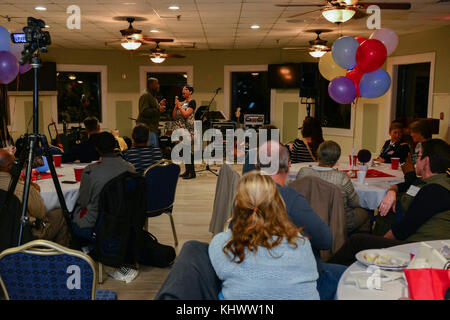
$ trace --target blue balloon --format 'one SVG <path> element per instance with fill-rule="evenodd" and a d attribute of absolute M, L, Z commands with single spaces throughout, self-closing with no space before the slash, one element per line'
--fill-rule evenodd
<path fill-rule="evenodd" d="M 359 86 L 360 96 L 367 98 L 375 98 L 379 97 L 383 95 L 387 92 L 390 87 L 391 79 L 388 73 L 381 68 L 369 73 L 365 73 L 361 79 Z"/>
<path fill-rule="evenodd" d="M 0 51 L 10 51 L 10 34 L 8 30 L 2 26 L 0 26 Z"/>
<path fill-rule="evenodd" d="M 345 69 L 349 69 L 353 68 L 356 64 L 356 60 L 355 58 L 357 50 L 359 46 L 359 42 L 352 37 L 342 37 L 335 41 L 332 47 L 332 54 L 333 58 L 338 65 Z"/>

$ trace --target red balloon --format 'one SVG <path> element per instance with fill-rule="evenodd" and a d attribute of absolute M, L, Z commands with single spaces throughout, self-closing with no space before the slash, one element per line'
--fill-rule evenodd
<path fill-rule="evenodd" d="M 361 79 L 364 74 L 364 73 L 359 70 L 357 66 L 354 66 L 356 67 L 346 73 L 346 77 L 353 81 L 354 84 L 356 89 L 356 97 L 360 97 L 359 88 L 359 84 Z"/>
<path fill-rule="evenodd" d="M 355 38 L 359 43 L 360 44 L 361 44 L 365 41 L 369 39 L 365 37 L 355 37 Z"/>
<path fill-rule="evenodd" d="M 367 73 L 372 72 L 380 68 L 384 63 L 386 59 L 387 54 L 387 50 L 385 46 L 381 41 L 374 39 L 368 39 L 361 44 L 358 48 L 355 55 L 356 63 L 358 67 L 362 72 Z"/>

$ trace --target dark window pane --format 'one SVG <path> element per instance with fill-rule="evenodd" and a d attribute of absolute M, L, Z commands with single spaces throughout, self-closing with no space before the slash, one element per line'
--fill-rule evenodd
<path fill-rule="evenodd" d="M 153 73 L 147 72 L 147 79 L 152 78 L 157 78 L 160 86 L 160 90 L 157 97 L 158 101 L 159 101 L 165 98 L 167 102 L 166 111 L 161 114 L 160 121 L 169 121 L 173 120 L 171 115 L 174 107 L 175 97 L 176 95 L 182 101 L 182 90 L 185 85 L 187 85 L 187 74 L 183 72 L 167 73 Z M 194 89 L 193 99 L 195 100 L 195 87 Z"/>
<path fill-rule="evenodd" d="M 101 72 L 57 72 L 57 79 L 58 103 L 58 122 L 81 123 L 87 116 L 94 116 L 98 118 L 100 122 L 102 121 L 101 104 Z"/>
<path fill-rule="evenodd" d="M 423 118 L 427 118 L 428 100 L 430 71 L 431 63 L 416 63 L 418 64 L 398 65 L 397 92 L 396 118 L 416 117 Z"/>
<path fill-rule="evenodd" d="M 351 104 L 340 104 L 336 102 L 329 96 L 328 91 L 328 87 L 329 81 L 324 78 L 320 75 L 319 92 L 319 96 L 316 102 L 315 111 L 315 117 L 320 119 L 322 127 L 340 128 L 345 129 L 350 129 L 351 117 Z"/>
<path fill-rule="evenodd" d="M 264 114 L 264 123 L 266 124 L 270 123 L 270 91 L 268 85 L 268 72 L 232 72 L 231 83 L 232 87 L 231 108 L 231 119 L 236 120 L 235 114 L 237 108 L 241 108 L 241 117 L 245 114 Z"/>

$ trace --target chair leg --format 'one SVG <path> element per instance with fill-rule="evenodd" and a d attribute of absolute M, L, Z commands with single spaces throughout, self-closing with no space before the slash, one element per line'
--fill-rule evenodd
<path fill-rule="evenodd" d="M 100 262 L 98 262 L 98 283 L 101 284 L 104 282 L 104 265 Z"/>
<path fill-rule="evenodd" d="M 171 224 L 173 234 L 175 243 L 175 247 L 179 246 L 178 245 L 178 241 L 175 228 L 174 222 L 173 218 L 171 214 L 169 214 L 169 216 Z"/>
<path fill-rule="evenodd" d="M 144 230 L 147 231 L 148 231 L 149 224 L 148 221 L 150 219 L 146 218 L 145 223 Z"/>

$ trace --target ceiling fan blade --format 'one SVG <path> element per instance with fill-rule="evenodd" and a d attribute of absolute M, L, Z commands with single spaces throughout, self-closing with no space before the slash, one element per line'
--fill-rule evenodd
<path fill-rule="evenodd" d="M 185 56 L 176 54 L 163 54 L 164 57 L 169 58 L 185 58 Z"/>
<path fill-rule="evenodd" d="M 322 7 L 325 5 L 323 4 L 275 4 L 275 6 L 280 7 L 311 7 L 315 6 L 318 7 Z"/>
<path fill-rule="evenodd" d="M 175 40 L 171 39 L 155 38 L 153 38 L 143 37 L 142 40 L 148 42 L 172 42 Z"/>
<path fill-rule="evenodd" d="M 411 3 L 397 3 L 383 2 L 363 3 L 359 2 L 358 5 L 365 9 L 366 9 L 371 5 L 376 5 L 381 8 L 379 9 L 398 10 L 409 10 L 411 7 Z"/>
<path fill-rule="evenodd" d="M 293 18 L 297 17 L 311 13 L 316 12 L 322 10 L 320 9 L 316 9 L 314 10 L 305 12 L 290 16 L 287 18 Z"/>
<path fill-rule="evenodd" d="M 351 18 L 354 19 L 362 19 L 367 17 L 368 15 L 367 13 L 360 9 L 355 9 L 355 15 Z"/>

